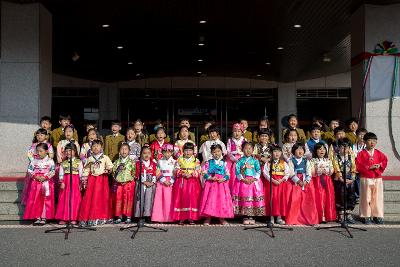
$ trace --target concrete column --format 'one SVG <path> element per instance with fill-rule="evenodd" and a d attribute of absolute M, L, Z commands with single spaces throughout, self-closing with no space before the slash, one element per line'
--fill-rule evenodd
<path fill-rule="evenodd" d="M 281 136 L 282 129 L 283 127 L 281 122 L 283 117 L 293 113 L 295 114 L 297 113 L 296 94 L 296 84 L 294 83 L 280 83 L 278 86 L 278 136 L 279 134 L 278 139 L 280 143 L 282 143 Z"/>
<path fill-rule="evenodd" d="M 0 175 L 19 175 L 25 173 L 27 164 L 26 151 L 31 143 L 34 131 L 38 128 L 38 123 L 41 116 L 51 114 L 52 57 L 52 16 L 41 4 L 31 4 L 21 5 L 2 1 L 1 6 L 1 47 L 0 70 L 0 141 L 0 152 Z"/>
<path fill-rule="evenodd" d="M 385 176 L 400 176 L 400 158 L 398 154 L 400 151 L 400 99 L 397 97 L 392 101 L 390 94 L 391 90 L 391 83 L 392 75 L 387 75 L 393 68 L 394 57 L 375 57 L 372 64 L 371 71 L 388 70 L 378 75 L 371 75 L 367 83 L 365 95 L 365 113 L 363 116 L 367 130 L 376 133 L 378 137 L 378 148 L 388 155 L 389 163 Z M 352 58 L 363 52 L 373 52 L 375 45 L 385 40 L 394 42 L 397 47 L 400 47 L 400 33 L 397 26 L 400 24 L 400 18 L 398 15 L 400 11 L 400 4 L 381 6 L 366 5 L 362 6 L 352 15 Z M 356 115 L 361 104 L 362 94 L 363 68 L 365 61 L 352 67 L 352 85 L 353 115 Z"/>
<path fill-rule="evenodd" d="M 119 88 L 115 85 L 110 85 L 105 87 L 101 87 L 99 90 L 99 131 L 104 132 L 111 129 L 102 129 L 102 122 L 105 120 L 111 120 L 120 119 L 120 107 Z"/>

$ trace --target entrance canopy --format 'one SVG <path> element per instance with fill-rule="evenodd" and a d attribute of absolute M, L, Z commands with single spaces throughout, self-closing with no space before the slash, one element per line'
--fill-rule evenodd
<path fill-rule="evenodd" d="M 56 73 L 70 75 L 92 80 L 113 81 L 136 79 L 147 77 L 186 76 L 217 76 L 251 78 L 281 81 L 292 81 L 350 71 L 350 19 L 352 12 L 364 3 L 385 4 L 399 1 L 379 0 L 366 1 L 362 0 L 343 1 L 331 0 L 294 0 L 241 1 L 221 0 L 172 1 L 158 0 L 151 1 L 141 0 L 137 1 L 71 0 L 43 0 L 42 3 L 51 11 L 53 18 L 53 43 L 54 69 Z M 23 0 L 13 2 L 36 2 Z"/>

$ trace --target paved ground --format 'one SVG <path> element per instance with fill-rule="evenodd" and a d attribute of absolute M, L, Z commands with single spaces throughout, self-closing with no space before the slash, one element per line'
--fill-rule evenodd
<path fill-rule="evenodd" d="M 368 232 L 354 231 L 354 239 L 347 238 L 340 233 L 332 231 L 317 231 L 312 228 L 295 228 L 293 232 L 281 231 L 276 230 L 276 238 L 272 239 L 263 232 L 253 230 L 244 232 L 240 226 L 225 227 L 217 226 L 212 227 L 190 226 L 179 227 L 173 226 L 168 226 L 169 231 L 165 233 L 158 233 L 140 232 L 133 241 L 130 237 L 130 232 L 120 232 L 116 226 L 99 227 L 97 232 L 73 232 L 68 240 L 63 239 L 63 233 L 44 234 L 44 230 L 50 227 L 38 228 L 17 225 L 11 226 L 2 225 L 0 229 L 0 244 L 1 266 L 92 266 L 96 265 L 123 266 L 187 266 L 191 265 L 212 266 L 264 266 L 268 265 L 283 266 L 341 266 L 348 265 L 371 266 L 399 266 L 400 258 L 400 226 L 368 227 Z"/>

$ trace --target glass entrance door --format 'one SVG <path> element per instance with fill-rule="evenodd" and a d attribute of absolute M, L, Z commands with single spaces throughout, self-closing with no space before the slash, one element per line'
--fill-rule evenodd
<path fill-rule="evenodd" d="M 198 139 L 203 132 L 203 126 L 205 121 L 213 120 L 220 127 L 221 133 L 221 138 L 225 141 L 230 136 L 232 124 L 242 119 L 247 119 L 251 128 L 256 128 L 260 117 L 267 115 L 271 118 L 271 125 L 275 124 L 277 113 L 277 89 L 229 89 L 196 90 L 190 89 L 121 89 L 121 117 L 125 125 L 129 125 L 135 120 L 139 118 L 144 121 L 148 132 L 152 133 L 153 125 L 157 120 L 161 120 L 166 127 L 170 136 L 177 131 L 180 118 L 188 118 L 191 123 L 191 129 L 195 134 Z"/>

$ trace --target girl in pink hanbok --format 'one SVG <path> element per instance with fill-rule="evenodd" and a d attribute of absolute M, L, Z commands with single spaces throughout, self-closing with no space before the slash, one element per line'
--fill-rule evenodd
<path fill-rule="evenodd" d="M 48 145 L 45 143 L 39 143 L 36 147 L 36 151 L 38 158 L 32 160 L 28 167 L 28 173 L 31 178 L 30 189 L 26 203 L 26 206 L 23 219 L 36 219 L 33 225 L 44 225 L 48 219 L 54 219 L 54 188 L 53 177 L 55 173 L 55 165 L 53 160 L 48 155 Z"/>
<path fill-rule="evenodd" d="M 172 193 L 174 182 L 174 171 L 176 160 L 172 157 L 174 148 L 172 144 L 164 144 L 162 147 L 162 151 L 163 157 L 158 161 L 157 166 L 157 181 L 156 190 L 153 207 L 151 220 L 157 222 L 173 222 L 172 213 Z"/>
<path fill-rule="evenodd" d="M 29 163 L 34 159 L 38 159 L 39 157 L 36 151 L 36 146 L 40 143 L 46 143 L 48 146 L 48 154 L 49 158 L 53 159 L 54 154 L 53 147 L 47 138 L 48 134 L 46 129 L 40 128 L 35 132 L 35 136 L 31 145 L 29 149 L 28 150 L 27 155 L 29 162 Z M 28 172 L 27 171 L 24 182 L 24 187 L 22 193 L 21 199 L 21 203 L 26 206 L 26 202 L 30 189 L 30 184 L 32 180 Z"/>
<path fill-rule="evenodd" d="M 212 217 L 218 218 L 223 225 L 227 224 L 225 218 L 234 218 L 232 200 L 230 190 L 228 185 L 230 177 L 229 176 L 229 170 L 226 161 L 223 160 L 222 149 L 221 145 L 216 144 L 211 146 L 211 152 L 214 158 L 209 160 L 203 166 L 203 174 L 205 182 L 200 204 L 200 216 L 206 218 L 204 225 L 209 225 Z"/>
<path fill-rule="evenodd" d="M 263 182 L 260 177 L 261 175 L 261 170 L 259 161 L 253 157 L 253 146 L 251 143 L 245 142 L 242 148 L 245 155 L 236 163 L 236 180 L 232 193 L 234 212 L 235 215 L 243 216 L 243 224 L 255 224 L 254 216 L 265 216 L 265 203 Z"/>

